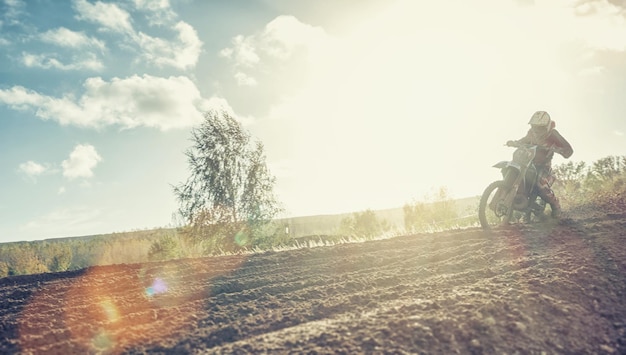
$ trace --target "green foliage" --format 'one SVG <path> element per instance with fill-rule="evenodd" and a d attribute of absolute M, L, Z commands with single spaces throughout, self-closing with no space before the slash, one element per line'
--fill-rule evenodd
<path fill-rule="evenodd" d="M 60 243 L 56 242 L 52 243 L 45 241 L 41 242 L 23 242 L 0 245 L 0 265 L 3 263 L 7 265 L 8 270 L 6 275 L 0 270 L 0 276 L 28 274 L 46 272 L 57 272 L 69 270 L 72 260 L 72 251 L 70 246 L 64 243 Z"/>
<path fill-rule="evenodd" d="M 9 266 L 9 275 L 14 275 L 35 274 L 47 272 L 49 271 L 48 267 L 45 265 L 36 248 L 32 247 L 32 243 L 15 243 L 6 251 L 8 255 L 3 255 L 3 259 Z"/>
<path fill-rule="evenodd" d="M 562 200 L 570 200 L 577 197 L 581 194 L 582 185 L 587 175 L 587 165 L 583 162 L 575 162 L 572 161 L 553 167 L 553 173 L 557 179 L 555 182 L 554 189 L 557 190 Z"/>
<path fill-rule="evenodd" d="M 0 261 L 0 278 L 6 277 L 9 276 L 10 268 L 8 263 L 4 261 Z"/>
<path fill-rule="evenodd" d="M 262 229 L 258 236 L 252 240 L 251 245 L 252 248 L 258 250 L 270 250 L 276 247 L 284 246 L 291 243 L 291 238 L 284 224 L 273 222 L 265 225 Z"/>
<path fill-rule="evenodd" d="M 570 162 L 555 166 L 553 171 L 557 179 L 553 187 L 557 195 L 561 200 L 564 207 L 573 207 L 588 203 L 599 202 L 609 196 L 623 193 L 626 189 L 626 156 L 610 156 L 598 160 L 588 166 L 583 162 L 574 163 Z"/>
<path fill-rule="evenodd" d="M 62 238 L 51 240 L 28 242 L 17 242 L 0 244 L 0 277 L 15 275 L 32 274 L 50 272 L 60 272 L 70 270 L 77 270 L 96 265 L 108 265 L 112 264 L 145 262 L 149 260 L 148 251 L 152 243 L 170 232 L 160 229 L 145 231 L 137 231 L 97 236 L 73 238 Z M 5 271 L 2 267 L 7 266 Z"/>
<path fill-rule="evenodd" d="M 48 260 L 46 263 L 50 271 L 55 272 L 59 272 L 66 271 L 70 268 L 72 260 L 73 254 L 70 246 L 66 244 L 62 243 L 54 243 L 49 245 L 47 250 Z"/>
<path fill-rule="evenodd" d="M 187 221 L 190 227 L 185 232 L 188 238 L 202 244 L 208 253 L 219 251 L 235 251 L 250 246 L 252 241 L 260 237 L 261 232 L 280 210 L 273 192 L 275 178 L 271 176 L 266 165 L 263 145 L 259 142 L 250 145 L 250 136 L 233 117 L 226 112 L 211 111 L 205 114 L 205 119 L 199 127 L 192 130 L 193 145 L 186 153 L 191 174 L 187 181 L 174 188 L 174 192 L 180 204 L 180 213 Z"/>
<path fill-rule="evenodd" d="M 587 175 L 587 179 L 586 183 L 597 188 L 604 188 L 611 187 L 617 179 L 623 178 L 624 174 L 626 171 L 626 156 L 620 157 L 611 156 L 600 159 L 592 164 Z"/>
<path fill-rule="evenodd" d="M 149 260 L 153 261 L 158 260 L 167 260 L 180 258 L 184 256 L 183 249 L 179 240 L 171 235 L 167 235 L 160 238 L 151 244 L 150 248 L 148 252 L 148 256 Z"/>
<path fill-rule="evenodd" d="M 369 240 L 380 236 L 384 233 L 389 231 L 391 228 L 389 224 L 386 220 L 379 220 L 376 215 L 372 210 L 369 209 L 364 211 L 353 213 L 352 215 L 341 220 L 339 228 L 339 234 L 350 237 L 362 238 Z"/>
<path fill-rule="evenodd" d="M 554 174 L 558 177 L 559 181 L 565 183 L 572 182 L 576 182 L 580 183 L 585 178 L 587 167 L 584 162 L 576 162 L 570 161 L 560 165 L 555 166 L 553 169 Z"/>
<path fill-rule="evenodd" d="M 426 202 L 420 201 L 415 201 L 412 203 L 408 203 L 403 206 L 404 216 L 405 230 L 409 232 L 416 232 L 449 227 L 457 224 L 458 214 L 456 205 L 445 187 L 441 187 L 434 193 L 425 197 Z"/>

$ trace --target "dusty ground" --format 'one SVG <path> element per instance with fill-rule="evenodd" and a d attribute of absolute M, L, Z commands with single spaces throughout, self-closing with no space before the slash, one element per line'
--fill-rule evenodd
<path fill-rule="evenodd" d="M 160 263 L 97 267 L 79 272 L 13 277 L 0 280 L 0 353 L 307 353 L 516 354 L 626 354 L 626 207 L 622 201 L 609 207 L 574 210 L 562 223 L 515 227 L 490 233 L 475 229 L 401 237 L 388 240 L 241 257 L 203 258 Z"/>

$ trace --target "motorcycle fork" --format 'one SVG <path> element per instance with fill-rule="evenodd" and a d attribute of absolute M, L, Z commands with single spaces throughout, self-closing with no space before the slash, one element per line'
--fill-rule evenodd
<path fill-rule="evenodd" d="M 504 176 L 503 181 L 508 182 L 511 178 L 510 174 L 514 173 L 517 174 L 513 181 L 510 188 L 507 189 L 499 188 L 490 203 L 489 207 L 493 212 L 497 211 L 497 206 L 502 205 L 507 206 L 507 209 L 510 209 L 513 204 L 513 200 L 517 194 L 517 190 L 519 189 L 521 181 L 524 175 L 521 171 L 517 170 L 511 170 Z M 508 214 L 512 211 L 507 211 Z"/>
<path fill-rule="evenodd" d="M 497 207 L 500 205 L 506 206 L 507 210 L 506 214 L 510 214 L 512 211 L 509 210 L 512 208 L 513 201 L 518 191 L 520 182 L 518 177 L 511 187 L 508 189 L 498 188 L 489 206 L 490 209 L 495 212 L 497 211 Z"/>

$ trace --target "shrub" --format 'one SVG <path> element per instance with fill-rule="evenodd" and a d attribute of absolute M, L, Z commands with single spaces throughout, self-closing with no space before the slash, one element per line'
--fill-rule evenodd
<path fill-rule="evenodd" d="M 34 247 L 29 243 L 21 243 L 13 246 L 10 251 L 10 255 L 8 263 L 9 265 L 9 275 L 18 275 L 35 274 L 49 272 L 49 270 L 36 253 Z"/>
<path fill-rule="evenodd" d="M 342 235 L 351 237 L 362 238 L 369 240 L 379 236 L 391 229 L 389 223 L 385 220 L 380 221 L 376 215 L 372 210 L 369 209 L 364 211 L 353 213 L 352 215 L 341 220 L 339 228 L 339 233 Z"/>
<path fill-rule="evenodd" d="M 405 230 L 409 232 L 413 232 L 424 231 L 449 227 L 457 224 L 458 213 L 456 205 L 445 187 L 441 187 L 433 194 L 424 197 L 427 202 L 415 201 L 412 203 L 408 203 L 403 206 Z"/>
<path fill-rule="evenodd" d="M 73 255 L 72 251 L 69 245 L 59 243 L 55 243 L 55 247 L 53 251 L 53 256 L 50 264 L 48 264 L 49 271 L 56 272 L 67 271 L 70 267 Z"/>
<path fill-rule="evenodd" d="M 3 261 L 0 261 L 0 278 L 2 278 L 8 276 L 10 271 L 9 264 Z"/>
<path fill-rule="evenodd" d="M 598 203 L 609 197 L 622 194 L 626 191 L 626 156 L 610 156 L 598 160 L 589 166 L 582 162 L 576 163 L 570 162 L 555 166 L 553 171 L 557 179 L 553 187 L 557 195 L 562 200 L 563 206 L 569 208 L 591 203 Z"/>
<path fill-rule="evenodd" d="M 150 261 L 177 259 L 183 256 L 183 252 L 179 240 L 171 235 L 168 235 L 163 237 L 152 243 L 149 249 L 148 253 L 148 257 Z"/>

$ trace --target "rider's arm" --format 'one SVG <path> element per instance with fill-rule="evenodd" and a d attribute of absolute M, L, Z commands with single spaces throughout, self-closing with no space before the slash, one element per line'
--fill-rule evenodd
<path fill-rule="evenodd" d="M 573 153 L 573 149 L 568 141 L 554 128 L 551 133 L 550 137 L 554 146 L 559 148 L 555 151 L 565 158 L 569 158 Z"/>
<path fill-rule="evenodd" d="M 524 144 L 530 144 L 532 143 L 531 138 L 531 131 L 529 130 L 527 134 L 523 137 L 516 142 L 518 142 Z"/>
<path fill-rule="evenodd" d="M 520 144 L 529 144 L 531 143 L 530 132 L 530 130 L 525 136 L 517 140 L 511 140 L 507 141 L 506 145 L 509 146 Z"/>

